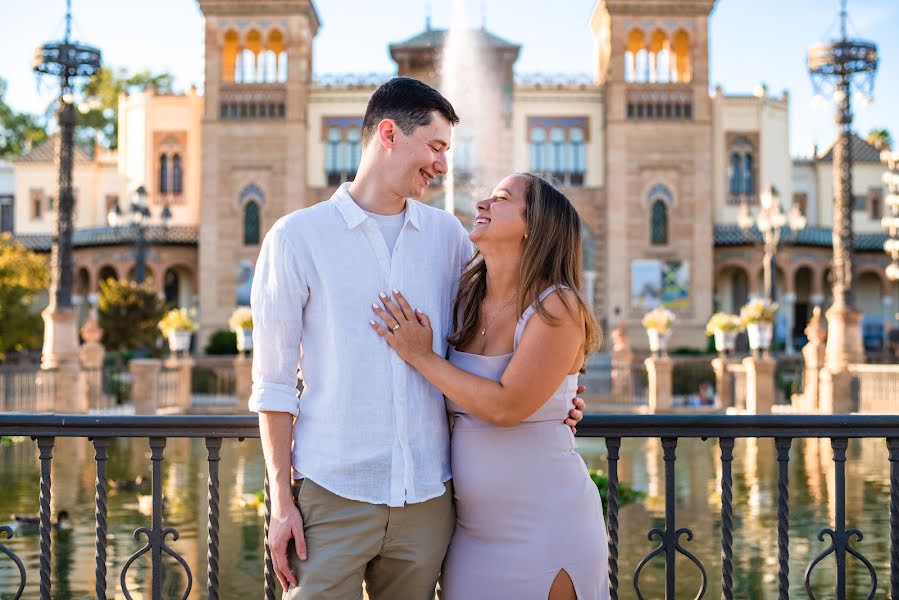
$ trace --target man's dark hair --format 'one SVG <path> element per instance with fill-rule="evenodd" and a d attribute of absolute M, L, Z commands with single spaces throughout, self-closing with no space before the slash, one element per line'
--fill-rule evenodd
<path fill-rule="evenodd" d="M 373 136 L 379 123 L 385 119 L 392 119 L 405 135 L 409 135 L 418 127 L 430 125 L 431 113 L 436 110 L 453 125 L 459 123 L 459 118 L 450 102 L 435 89 L 420 81 L 409 77 L 395 77 L 380 86 L 371 97 L 368 103 L 362 126 L 362 139 L 364 143 Z"/>

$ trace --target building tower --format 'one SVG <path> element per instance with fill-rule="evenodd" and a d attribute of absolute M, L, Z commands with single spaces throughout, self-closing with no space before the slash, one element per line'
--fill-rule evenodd
<path fill-rule="evenodd" d="M 248 304 L 253 270 L 263 235 L 279 217 L 306 205 L 307 108 L 312 74 L 312 42 L 320 25 L 312 0 L 267 0 L 250 3 L 234 0 L 197 0 L 205 18 L 205 103 L 202 130 L 202 184 L 199 227 L 200 347 L 215 329 L 226 327 L 229 315 L 236 306 Z"/>
<path fill-rule="evenodd" d="M 596 48 L 597 80 L 603 89 L 606 107 L 605 140 L 607 206 L 604 233 L 608 240 L 624 240 L 605 255 L 605 282 L 623 282 L 604 291 L 609 316 L 618 313 L 632 335 L 643 335 L 639 328 L 641 315 L 661 302 L 678 315 L 676 346 L 704 346 L 704 324 L 711 310 L 713 260 L 712 117 L 708 86 L 708 20 L 715 0 L 599 0 L 590 21 Z"/>

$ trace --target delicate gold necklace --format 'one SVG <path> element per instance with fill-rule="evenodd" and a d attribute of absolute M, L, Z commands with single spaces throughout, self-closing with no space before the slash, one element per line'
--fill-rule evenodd
<path fill-rule="evenodd" d="M 488 319 L 486 315 L 484 321 L 484 326 L 480 332 L 482 336 L 485 335 L 490 322 L 495 320 L 504 310 L 510 306 L 513 301 L 517 298 L 517 292 L 510 297 L 508 301 L 504 303 L 502 307 L 498 310 Z"/>

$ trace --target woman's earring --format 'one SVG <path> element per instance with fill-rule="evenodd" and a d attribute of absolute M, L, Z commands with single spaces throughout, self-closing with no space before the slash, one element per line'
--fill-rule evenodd
<path fill-rule="evenodd" d="M 528 234 L 524 234 L 524 239 L 527 239 L 528 238 Z"/>

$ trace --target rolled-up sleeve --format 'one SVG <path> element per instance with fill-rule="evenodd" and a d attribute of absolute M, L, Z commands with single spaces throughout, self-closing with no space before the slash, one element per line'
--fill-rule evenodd
<path fill-rule="evenodd" d="M 253 341 L 252 390 L 248 408 L 255 412 L 267 411 L 288 412 L 295 416 L 299 414 L 299 395 L 297 389 L 297 372 L 299 364 L 303 324 L 303 310 L 310 293 L 303 274 L 302 257 L 295 249 L 282 223 L 277 223 L 266 236 L 263 242 L 255 269 L 251 294 L 251 307 L 253 319 Z"/>

